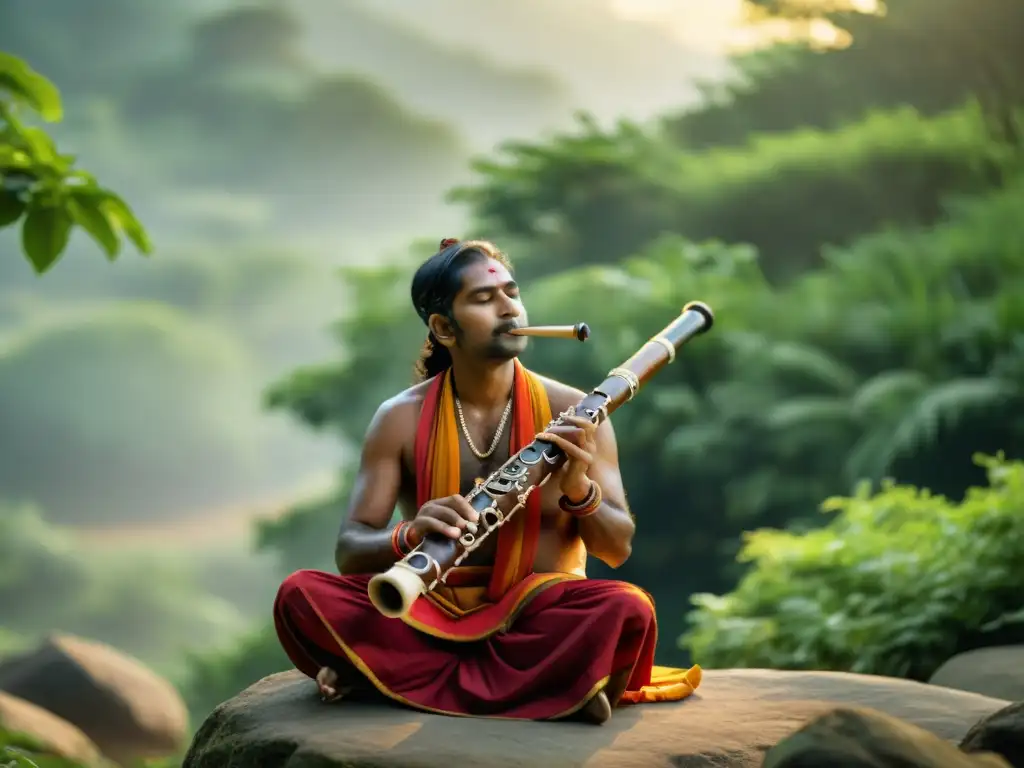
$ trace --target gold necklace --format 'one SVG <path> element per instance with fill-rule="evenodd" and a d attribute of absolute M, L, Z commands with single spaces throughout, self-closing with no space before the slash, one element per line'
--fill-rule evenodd
<path fill-rule="evenodd" d="M 457 413 L 461 428 L 471 452 L 479 459 L 482 460 L 491 456 L 497 448 L 508 418 L 511 412 L 513 398 L 510 396 L 489 449 L 484 453 L 480 452 L 476 447 L 471 437 L 467 426 L 459 397 L 455 395 L 455 402 Z"/>

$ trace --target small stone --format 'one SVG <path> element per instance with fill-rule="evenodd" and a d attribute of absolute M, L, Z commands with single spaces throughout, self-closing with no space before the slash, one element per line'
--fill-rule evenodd
<path fill-rule="evenodd" d="M 1012 701 L 1024 700 L 1024 645 L 982 648 L 955 655 L 940 666 L 931 676 L 929 683 L 959 690 L 969 691 Z"/>
<path fill-rule="evenodd" d="M 1002 758 L 991 753 L 971 755 L 962 752 L 953 744 L 920 727 L 874 710 L 854 707 L 834 709 L 815 718 L 769 750 L 765 757 L 763 768 L 817 768 L 824 765 L 830 768 L 1011 768 Z"/>
<path fill-rule="evenodd" d="M 1000 754 L 1014 768 L 1024 768 L 1024 700 L 1010 705 L 982 719 L 970 729 L 960 744 L 961 749 L 967 752 L 994 752 Z"/>

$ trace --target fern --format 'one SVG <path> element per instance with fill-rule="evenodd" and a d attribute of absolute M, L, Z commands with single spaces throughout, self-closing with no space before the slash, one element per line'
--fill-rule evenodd
<path fill-rule="evenodd" d="M 808 385 L 824 387 L 826 391 L 839 393 L 851 391 L 856 385 L 858 377 L 855 372 L 821 349 L 803 344 L 787 342 L 773 344 L 768 351 L 768 359 L 775 376 L 790 376 Z"/>
<path fill-rule="evenodd" d="M 894 413 L 903 409 L 910 400 L 920 395 L 927 387 L 929 382 L 921 371 L 896 369 L 882 372 L 862 383 L 853 396 L 850 404 L 853 417 L 862 422 L 878 417 L 889 418 Z"/>
<path fill-rule="evenodd" d="M 821 396 L 808 396 L 783 402 L 769 409 L 764 418 L 765 422 L 771 429 L 783 431 L 798 430 L 809 425 L 819 426 L 823 423 L 834 427 L 845 427 L 850 424 L 852 415 L 849 402 L 844 398 Z"/>
<path fill-rule="evenodd" d="M 848 487 L 852 487 L 857 483 L 862 481 L 877 482 L 885 475 L 895 457 L 895 453 L 891 425 L 886 422 L 875 428 L 866 430 L 848 452 L 843 465 L 843 473 Z"/>
<path fill-rule="evenodd" d="M 943 427 L 954 427 L 969 413 L 1006 404 L 1011 399 L 1019 395 L 1019 390 L 1012 383 L 993 378 L 954 379 L 935 385 L 930 389 L 907 411 L 894 431 L 892 439 L 894 455 L 907 453 L 934 442 Z"/>

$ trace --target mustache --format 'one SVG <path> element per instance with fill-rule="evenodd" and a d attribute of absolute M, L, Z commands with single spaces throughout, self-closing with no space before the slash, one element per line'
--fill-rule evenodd
<path fill-rule="evenodd" d="M 497 336 L 508 332 L 514 329 L 521 327 L 520 323 L 511 322 L 513 323 L 507 323 L 500 326 L 494 331 L 494 335 Z"/>

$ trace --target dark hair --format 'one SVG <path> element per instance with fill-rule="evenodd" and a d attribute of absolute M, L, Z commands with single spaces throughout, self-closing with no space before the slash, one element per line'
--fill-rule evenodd
<path fill-rule="evenodd" d="M 462 278 L 465 267 L 482 259 L 493 258 L 511 270 L 511 265 L 506 256 L 493 244 L 487 241 L 475 240 L 464 242 L 451 238 L 446 238 L 440 242 L 439 250 L 418 268 L 413 278 L 411 286 L 411 297 L 414 309 L 426 325 L 432 314 L 441 314 L 457 327 L 452 311 L 454 299 L 462 286 Z M 448 349 L 439 343 L 430 330 L 414 368 L 416 381 L 423 381 L 437 375 L 452 365 L 452 359 Z"/>

